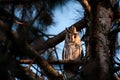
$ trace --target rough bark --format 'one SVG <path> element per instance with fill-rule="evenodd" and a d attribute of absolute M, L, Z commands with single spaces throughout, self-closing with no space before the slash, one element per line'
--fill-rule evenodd
<path fill-rule="evenodd" d="M 110 68 L 111 68 L 110 64 L 111 64 L 109 56 L 109 43 L 108 34 L 112 26 L 112 15 L 113 17 L 112 12 L 111 5 L 107 5 L 110 4 L 109 1 L 106 0 L 105 2 L 99 1 L 91 1 L 94 2 L 90 5 L 92 6 L 91 11 L 90 17 L 91 23 L 89 30 L 89 34 L 90 38 L 89 43 L 89 58 L 88 62 L 85 62 L 85 64 L 83 66 L 82 76 L 84 80 L 112 80 L 112 78 Z"/>

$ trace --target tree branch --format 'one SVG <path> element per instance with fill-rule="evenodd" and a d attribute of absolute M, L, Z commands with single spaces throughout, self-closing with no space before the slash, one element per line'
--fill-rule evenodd
<path fill-rule="evenodd" d="M 25 79 L 29 80 L 27 79 L 33 80 L 37 79 L 38 80 L 43 80 L 42 77 L 41 77 L 37 75 L 36 77 L 36 74 L 26 67 L 23 67 L 18 64 L 17 67 L 16 73 L 15 76 L 20 79 L 23 80 L 27 80 Z M 18 65 L 19 65 L 19 66 L 18 67 Z"/>
<path fill-rule="evenodd" d="M 26 43 L 25 45 L 24 42 L 23 42 L 17 38 L 13 35 L 12 36 L 12 32 L 10 35 L 12 37 L 13 37 L 14 40 L 10 40 L 15 42 L 12 43 L 13 47 L 14 45 L 18 48 L 22 49 L 23 50 L 22 55 L 24 52 L 24 55 L 26 55 L 31 58 L 33 58 L 31 59 L 35 58 L 35 60 L 39 66 L 43 69 L 47 76 L 52 80 L 55 80 L 53 78 L 57 79 L 60 78 L 62 80 L 63 76 L 62 78 L 62 75 L 59 75 L 54 69 L 47 61 L 40 57 L 40 55 Z M 1 27 L 0 28 L 3 30 L 4 30 L 4 33 L 9 33 L 8 32 L 10 33 L 12 31 L 9 31 L 8 27 L 6 26 L 4 22 L 1 21 L 1 22 L 3 25 L 0 24 Z M 4 29 L 1 28 L 6 28 Z M 8 36 L 7 34 L 5 35 Z M 14 53 L 13 55 L 15 55 Z"/>
<path fill-rule="evenodd" d="M 48 61 L 48 63 L 53 64 L 82 64 L 82 61 L 80 60 L 57 60 L 55 61 Z M 32 60 L 28 60 L 24 59 L 26 60 L 22 59 L 24 60 L 19 60 L 19 63 L 22 64 L 29 64 L 33 61 Z"/>
<path fill-rule="evenodd" d="M 91 6 L 89 4 L 88 0 L 78 0 L 81 4 L 85 10 L 85 12 L 89 13 L 91 10 Z"/>
<path fill-rule="evenodd" d="M 46 41 L 42 43 L 39 43 L 35 44 L 39 46 L 35 47 L 35 49 L 41 53 L 42 53 L 48 49 L 49 48 L 51 48 L 63 41 L 65 38 L 65 29 L 64 31 L 60 33 L 56 36 L 52 38 L 51 38 Z M 79 31 L 83 28 L 87 26 L 88 20 L 86 18 L 82 18 L 84 19 L 80 20 L 74 24 L 69 27 L 70 28 L 73 26 L 75 26 L 77 30 L 78 31 Z M 6 13 L 6 15 L 10 15 L 8 17 L 11 18 L 10 16 L 12 14 L 10 14 L 6 11 L 0 7 L 0 10 L 2 10 L 2 13 L 0 13 L 0 15 L 1 15 L 5 16 L 3 14 Z M 28 27 L 32 26 L 32 25 L 24 23 L 18 22 L 16 23 L 24 25 Z M 4 28 L 7 29 L 9 28 L 4 26 L 4 27 L 2 26 L 4 25 L 0 24 L 3 30 Z M 17 19 L 19 18 L 14 18 L 18 21 L 21 21 Z M 17 33 L 16 34 L 17 36 Z"/>
<path fill-rule="evenodd" d="M 61 42 L 65 39 L 65 30 L 63 31 L 56 36 L 52 38 L 51 38 L 46 41 L 42 43 L 38 43 L 35 45 L 39 44 L 35 49 L 41 53 L 42 53 L 48 49 L 49 48 L 51 48 L 55 46 Z M 87 26 L 87 21 L 84 17 L 83 19 L 77 22 L 68 28 L 70 28 L 71 30 L 72 26 L 75 26 L 77 30 L 78 31 L 79 31 L 85 27 Z"/>
<path fill-rule="evenodd" d="M 21 53 L 24 53 L 25 56 L 27 53 L 27 56 L 33 59 L 33 58 L 37 58 L 35 60 L 39 66 L 43 69 L 46 74 L 50 79 L 55 80 L 55 79 L 57 80 L 58 78 L 62 80 L 63 78 L 63 76 L 57 73 L 49 63 L 42 58 L 40 56 L 37 51 L 36 51 L 30 46 L 28 45 L 30 44 L 20 44 L 25 42 L 20 42 L 22 41 L 18 39 L 19 37 L 17 38 L 13 35 L 11 33 L 11 35 L 15 40 L 13 41 L 16 41 L 11 44 L 18 46 L 18 49 L 19 47 L 21 51 L 21 48 L 23 52 Z M 49 39 L 43 43 L 37 43 L 40 44 L 40 48 L 39 46 L 36 50 L 37 50 L 41 52 L 45 51 L 49 48 L 53 47 L 64 40 L 65 38 L 65 31 L 62 32 L 56 36 L 50 39 Z M 70 28 L 73 26 L 75 26 L 78 31 L 85 27 L 86 27 L 87 20 L 85 18 L 81 20 L 69 27 Z M 2 21 L 1 21 L 3 25 L 0 24 L 1 27 L 0 27 L 3 31 L 4 30 L 5 33 L 7 33 L 7 31 L 12 32 L 10 31 L 9 31 L 9 27 Z"/>

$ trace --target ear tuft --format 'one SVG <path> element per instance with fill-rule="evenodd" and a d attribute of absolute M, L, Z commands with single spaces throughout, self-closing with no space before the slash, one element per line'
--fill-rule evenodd
<path fill-rule="evenodd" d="M 72 26 L 72 32 L 74 33 L 78 33 L 75 26 Z"/>

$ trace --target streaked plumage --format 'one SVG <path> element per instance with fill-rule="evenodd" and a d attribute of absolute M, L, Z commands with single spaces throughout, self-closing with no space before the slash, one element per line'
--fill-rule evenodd
<path fill-rule="evenodd" d="M 72 27 L 72 30 L 66 29 L 66 33 L 65 42 L 62 55 L 62 59 L 65 60 L 76 60 L 80 59 L 81 53 L 82 47 L 81 49 L 81 44 L 80 37 L 78 33 L 79 32 L 77 32 L 75 27 Z"/>
<path fill-rule="evenodd" d="M 66 31 L 65 42 L 62 55 L 62 59 L 65 60 L 80 60 L 81 56 L 81 52 L 82 50 L 80 37 L 77 31 L 76 32 L 76 28 L 73 26 L 71 30 L 70 30 L 66 28 Z M 74 74 L 75 76 L 77 72 L 79 67 L 79 64 L 64 64 L 64 70 L 65 74 L 68 78 L 68 79 L 74 76 Z"/>

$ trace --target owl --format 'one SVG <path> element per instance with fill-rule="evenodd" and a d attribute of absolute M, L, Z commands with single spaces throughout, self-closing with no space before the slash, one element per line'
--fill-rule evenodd
<path fill-rule="evenodd" d="M 80 60 L 81 58 L 81 53 L 82 49 L 81 46 L 81 42 L 80 37 L 77 31 L 76 32 L 76 28 L 74 26 L 70 29 L 68 29 L 66 28 L 65 32 L 66 30 L 65 42 L 62 54 L 62 59 L 65 60 Z M 63 66 L 64 70 L 65 76 L 67 76 L 68 79 L 66 80 L 70 80 L 69 79 L 74 77 L 78 72 L 79 64 L 70 63 L 68 64 L 64 64 L 64 68 Z"/>
<path fill-rule="evenodd" d="M 80 37 L 78 33 L 79 32 L 77 32 L 75 27 L 73 26 L 71 30 L 67 28 L 66 29 L 65 43 L 64 46 L 62 54 L 62 59 L 65 60 L 79 60 L 81 56 L 81 50 L 82 52 L 81 43 Z"/>

